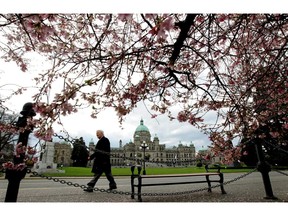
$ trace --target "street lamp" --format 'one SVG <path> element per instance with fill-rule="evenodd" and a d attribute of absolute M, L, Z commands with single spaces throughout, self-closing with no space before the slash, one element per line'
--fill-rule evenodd
<path fill-rule="evenodd" d="M 140 149 L 143 149 L 143 159 L 144 157 L 143 166 L 143 175 L 146 175 L 146 171 L 145 167 L 146 169 L 145 164 L 145 150 L 148 149 L 149 149 L 148 146 L 144 140 L 143 142 L 140 146 Z"/>

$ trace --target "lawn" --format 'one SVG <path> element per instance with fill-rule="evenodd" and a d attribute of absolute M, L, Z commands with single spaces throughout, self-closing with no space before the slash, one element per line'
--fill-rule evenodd
<path fill-rule="evenodd" d="M 173 174 L 192 173 L 197 173 L 206 172 L 205 168 L 203 167 L 153 167 L 149 167 L 147 168 L 146 169 L 146 175 L 161 174 Z M 45 173 L 46 176 L 70 177 L 84 177 L 90 176 L 94 175 L 91 172 L 91 168 L 85 167 L 64 167 L 61 169 L 65 170 L 65 173 Z M 130 176 L 131 172 L 130 167 L 121 167 L 123 168 L 117 167 L 112 167 L 112 174 L 115 176 Z M 248 172 L 252 170 L 251 169 L 245 168 L 241 169 L 221 169 L 221 172 L 226 173 L 244 172 Z M 137 169 L 135 169 L 134 173 L 137 174 Z M 216 169 L 211 169 L 211 171 L 216 171 Z"/>

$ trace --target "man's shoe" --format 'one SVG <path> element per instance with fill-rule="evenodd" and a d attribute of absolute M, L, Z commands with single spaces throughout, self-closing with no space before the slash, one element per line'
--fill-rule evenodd
<path fill-rule="evenodd" d="M 89 188 L 85 188 L 83 191 L 89 192 L 93 192 L 93 188 L 91 187 L 87 187 Z"/>
<path fill-rule="evenodd" d="M 115 186 L 110 186 L 108 190 L 118 189 L 117 188 L 116 184 Z"/>

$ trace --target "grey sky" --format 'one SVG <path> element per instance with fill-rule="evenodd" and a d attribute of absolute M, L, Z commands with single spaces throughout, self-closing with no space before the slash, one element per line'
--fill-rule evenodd
<path fill-rule="evenodd" d="M 66 131 L 67 130 L 70 135 L 78 138 L 82 136 L 84 139 L 87 145 L 92 138 L 94 142 L 98 141 L 95 135 L 95 130 L 100 129 L 104 130 L 105 135 L 110 139 L 112 147 L 119 147 L 119 141 L 120 139 L 124 145 L 130 141 L 133 141 L 133 135 L 142 117 L 144 124 L 150 131 L 152 141 L 156 134 L 161 144 L 166 144 L 167 148 L 178 145 L 180 142 L 185 145 L 190 145 L 192 141 L 198 151 L 203 146 L 205 147 L 210 144 L 208 137 L 202 133 L 197 129 L 188 123 L 181 123 L 176 120 L 170 121 L 167 116 L 161 116 L 155 119 L 151 118 L 149 113 L 148 113 L 139 102 L 139 106 L 128 115 L 127 116 L 121 128 L 115 112 L 110 108 L 102 112 L 96 120 L 89 117 L 90 113 L 89 109 L 85 110 L 85 111 L 74 114 L 63 119 Z"/>

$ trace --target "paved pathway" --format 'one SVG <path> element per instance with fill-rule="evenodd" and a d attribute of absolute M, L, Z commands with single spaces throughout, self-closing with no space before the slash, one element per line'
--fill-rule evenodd
<path fill-rule="evenodd" d="M 265 199 L 265 192 L 260 172 L 255 172 L 241 179 L 223 186 L 228 194 L 222 195 L 219 187 L 212 189 L 212 194 L 205 191 L 187 194 L 188 195 L 160 196 L 142 196 L 143 202 L 151 203 L 154 202 L 288 202 L 288 176 L 272 171 L 270 173 L 270 177 L 274 195 L 278 198 L 277 200 Z M 83 192 L 82 188 L 70 186 L 49 180 L 33 177 L 35 178 L 26 178 L 21 181 L 17 202 L 137 202 L 137 199 L 133 200 L 129 195 L 122 195 L 97 191 L 92 193 Z M 208 184 L 195 184 L 193 185 L 189 185 L 189 189 L 186 189 L 187 185 L 183 185 L 148 187 L 143 188 L 143 193 L 160 193 L 169 192 L 167 193 L 182 191 L 193 190 L 201 188 L 206 188 Z M 118 187 L 118 191 L 130 192 L 130 177 L 116 177 Z M 6 191 L 8 181 L 2 178 L 0 181 L 0 202 L 4 202 Z M 82 185 L 86 185 L 90 178 L 74 178 L 65 180 Z M 224 174 L 225 182 L 234 179 L 244 173 L 235 173 L 233 174 Z M 96 186 L 100 188 L 108 189 L 107 181 L 105 178 L 101 178 Z"/>

